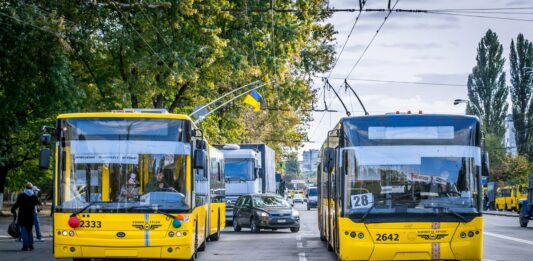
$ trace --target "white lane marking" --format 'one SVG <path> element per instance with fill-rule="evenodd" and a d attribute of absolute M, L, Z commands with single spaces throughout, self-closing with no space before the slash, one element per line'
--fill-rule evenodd
<path fill-rule="evenodd" d="M 528 244 L 533 245 L 533 241 L 516 238 L 502 235 L 494 233 L 488 232 L 484 232 L 484 234 L 490 236 L 499 238 L 509 240 L 518 242 Z"/>
<path fill-rule="evenodd" d="M 300 241 L 301 240 L 301 236 L 299 235 L 297 235 L 296 238 L 297 241 Z"/>
<path fill-rule="evenodd" d="M 303 249 L 303 245 L 302 242 L 297 242 L 297 248 L 301 249 L 302 247 Z"/>
<path fill-rule="evenodd" d="M 307 261 L 305 254 L 306 253 L 300 253 L 298 254 L 299 260 L 300 261 Z"/>

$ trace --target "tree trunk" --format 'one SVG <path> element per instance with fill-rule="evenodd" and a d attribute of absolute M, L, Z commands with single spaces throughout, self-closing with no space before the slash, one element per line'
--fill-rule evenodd
<path fill-rule="evenodd" d="M 3 209 L 3 200 L 5 188 L 6 179 L 7 177 L 8 169 L 4 167 L 0 167 L 0 213 Z"/>

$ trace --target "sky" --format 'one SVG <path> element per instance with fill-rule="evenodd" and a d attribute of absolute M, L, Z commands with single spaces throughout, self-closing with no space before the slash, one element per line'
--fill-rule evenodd
<path fill-rule="evenodd" d="M 464 114 L 466 104 L 453 105 L 453 99 L 467 99 L 467 77 L 475 65 L 476 50 L 479 42 L 488 29 L 495 31 L 504 47 L 505 67 L 508 82 L 509 67 L 508 58 L 511 40 L 516 38 L 519 33 L 523 33 L 526 38 L 533 41 L 533 9 L 525 10 L 515 9 L 508 12 L 524 12 L 529 14 L 477 14 L 479 15 L 529 19 L 532 21 L 516 21 L 417 13 L 392 13 L 361 60 L 349 75 L 352 68 L 384 19 L 386 13 L 369 13 L 363 12 L 344 50 L 331 74 L 329 82 L 336 90 L 340 88 L 345 78 L 374 80 L 447 83 L 454 86 L 440 86 L 421 84 L 382 83 L 356 80 L 347 80 L 356 91 L 370 114 L 383 114 L 388 112 L 407 111 L 444 114 Z M 533 0 L 398 0 L 397 9 L 514 8 L 533 7 Z M 305 144 L 300 150 L 319 149 L 327 134 L 345 113 L 339 100 L 335 98 L 333 92 L 327 91 L 325 97 L 330 109 L 339 111 L 334 113 L 314 112 L 312 121 L 308 129 L 308 138 L 311 142 Z M 337 32 L 334 44 L 338 55 L 356 18 L 357 13 L 336 12 L 326 21 L 332 24 Z M 363 115 L 363 111 L 354 96 L 341 87 L 339 93 L 353 116 Z M 358 8 L 357 0 L 329 0 L 330 8 Z M 324 109 L 324 101 L 322 92 L 323 84 L 322 79 L 317 77 L 313 86 L 320 95 L 315 109 Z M 366 8 L 386 8 L 388 0 L 368 0 Z"/>

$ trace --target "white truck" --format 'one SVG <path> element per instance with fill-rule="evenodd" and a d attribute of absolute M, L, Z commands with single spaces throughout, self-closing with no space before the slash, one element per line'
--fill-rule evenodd
<path fill-rule="evenodd" d="M 230 222 L 233 221 L 233 207 L 238 197 L 244 195 L 262 193 L 276 193 L 275 168 L 275 152 L 271 148 L 264 144 L 225 144 L 223 145 L 214 145 L 224 153 L 225 166 L 224 171 L 225 179 L 226 201 L 226 220 Z"/>

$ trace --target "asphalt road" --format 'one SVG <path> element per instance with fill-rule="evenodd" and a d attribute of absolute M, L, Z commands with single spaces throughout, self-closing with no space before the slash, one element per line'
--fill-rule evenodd
<path fill-rule="evenodd" d="M 208 242 L 206 252 L 200 252 L 198 260 L 203 261 L 246 260 L 290 261 L 319 260 L 336 260 L 335 255 L 327 251 L 325 243 L 319 240 L 316 222 L 316 210 L 306 211 L 304 205 L 296 204 L 302 219 L 300 232 L 292 234 L 289 230 L 263 231 L 259 234 L 251 234 L 248 228 L 236 234 L 230 226 L 225 230 L 219 242 Z M 533 220 L 528 228 L 520 228 L 516 217 L 485 215 L 484 260 L 533 260 Z M 46 242 L 35 243 L 35 250 L 31 252 L 23 252 L 19 251 L 21 244 L 11 239 L 0 239 L 0 260 L 19 260 L 42 261 L 53 260 L 51 239 L 47 238 Z"/>

